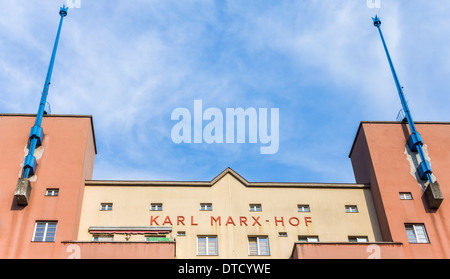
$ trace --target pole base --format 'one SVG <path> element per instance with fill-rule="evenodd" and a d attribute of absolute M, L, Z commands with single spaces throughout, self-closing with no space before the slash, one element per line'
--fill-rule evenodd
<path fill-rule="evenodd" d="M 436 180 L 436 182 L 429 184 L 424 193 L 424 196 L 427 202 L 429 207 L 432 209 L 438 209 L 444 199 L 443 195 L 441 191 L 439 183 Z"/>
<path fill-rule="evenodd" d="M 23 178 L 19 178 L 18 182 L 17 183 L 15 192 L 14 197 L 17 202 L 17 204 L 21 206 L 25 206 L 28 205 L 30 197 L 31 189 L 31 184 L 29 179 Z"/>

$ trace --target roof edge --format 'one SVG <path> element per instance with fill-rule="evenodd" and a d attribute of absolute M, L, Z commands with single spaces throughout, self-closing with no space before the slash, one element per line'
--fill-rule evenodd
<path fill-rule="evenodd" d="M 137 181 L 125 180 L 85 180 L 85 186 L 102 186 L 125 187 L 165 187 L 169 186 L 176 187 L 211 187 L 226 175 L 229 174 L 234 177 L 246 187 L 263 188 L 312 188 L 325 189 L 329 188 L 338 189 L 359 189 L 370 188 L 370 184 L 342 183 L 310 183 L 288 182 L 249 182 L 235 171 L 229 167 L 210 181 L 143 181 L 135 180 Z"/>

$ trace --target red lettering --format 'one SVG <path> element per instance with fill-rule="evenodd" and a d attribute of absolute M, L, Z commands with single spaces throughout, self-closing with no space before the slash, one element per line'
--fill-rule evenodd
<path fill-rule="evenodd" d="M 157 220 L 159 216 L 154 217 L 156 216 L 151 216 L 151 220 L 150 225 L 154 225 L 152 224 L 154 223 L 159 226 L 159 225 L 156 220 L 156 218 Z"/>
<path fill-rule="evenodd" d="M 304 218 L 306 226 L 308 226 L 308 223 L 312 223 L 311 217 L 306 217 Z"/>
<path fill-rule="evenodd" d="M 242 224 L 246 224 L 244 225 L 247 226 L 247 218 L 243 216 L 240 216 L 240 224 L 242 227 Z"/>
<path fill-rule="evenodd" d="M 213 222 L 217 222 L 216 223 L 218 222 L 219 226 L 221 225 L 221 218 L 220 216 L 216 218 L 213 217 L 215 216 L 211 216 L 211 226 L 213 226 Z"/>
<path fill-rule="evenodd" d="M 258 224 L 260 227 L 261 225 L 258 220 L 260 219 L 260 216 L 256 218 L 253 216 L 252 217 L 254 221 L 253 226 L 255 226 L 255 224 Z"/>
<path fill-rule="evenodd" d="M 164 221 L 162 225 L 165 225 L 167 223 L 171 225 L 173 225 L 171 221 L 169 216 L 167 216 Z"/>
<path fill-rule="evenodd" d="M 234 221 L 231 216 L 229 216 L 228 221 L 227 219 L 226 225 L 232 224 L 234 227 L 235 225 Z"/>
<path fill-rule="evenodd" d="M 293 226 L 298 226 L 300 223 L 299 219 L 296 217 L 292 217 L 289 219 L 289 223 Z M 292 223 L 292 220 L 296 220 L 296 224 Z"/>
<path fill-rule="evenodd" d="M 275 218 L 275 225 L 278 226 L 278 222 L 281 222 L 282 226 L 284 226 L 284 219 L 282 216 L 280 221 L 279 219 L 278 221 L 277 217 L 273 217 Z"/>
<path fill-rule="evenodd" d="M 180 222 L 184 227 L 185 224 L 184 223 L 185 217 L 183 216 L 177 216 L 177 225 L 180 225 Z"/>
<path fill-rule="evenodd" d="M 199 224 L 195 223 L 194 222 L 194 216 L 191 216 L 191 225 L 195 226 Z"/>

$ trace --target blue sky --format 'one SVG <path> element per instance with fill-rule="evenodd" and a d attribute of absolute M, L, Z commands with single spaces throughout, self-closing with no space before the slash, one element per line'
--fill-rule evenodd
<path fill-rule="evenodd" d="M 382 29 L 415 121 L 449 121 L 450 55 L 449 41 L 450 35 L 450 2 L 442 0 L 431 1 L 381 0 L 381 8 L 369 8 L 364 0 L 277 0 L 233 0 L 158 0 L 148 1 L 80 0 L 81 7 L 70 9 L 64 22 L 48 99 L 53 114 L 84 114 L 93 115 L 98 150 L 93 179 L 144 180 L 210 180 L 226 168 L 231 167 L 249 181 L 340 182 L 355 182 L 348 153 L 361 120 L 395 120 L 401 106 L 379 35 L 370 18 L 378 13 L 383 23 Z M 36 113 L 59 20 L 59 7 L 67 1 L 0 0 L 0 113 Z M 173 109 L 184 107 L 193 112 L 194 100 L 202 100 L 204 108 L 215 107 L 225 112 L 225 108 L 279 108 L 279 151 L 273 155 L 260 154 L 260 144 L 175 144 L 170 137 L 175 122 L 170 119 Z"/>

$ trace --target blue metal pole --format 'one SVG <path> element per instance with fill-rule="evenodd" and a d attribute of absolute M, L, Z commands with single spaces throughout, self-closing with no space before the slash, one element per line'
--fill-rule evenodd
<path fill-rule="evenodd" d="M 431 176 L 432 171 L 429 163 L 426 159 L 422 148 L 423 142 L 421 136 L 416 129 L 415 125 L 405 98 L 404 93 L 401 86 L 399 81 L 394 67 L 385 41 L 380 27 L 381 21 L 377 15 L 375 18 L 372 18 L 374 22 L 374 26 L 377 27 L 385 50 L 390 67 L 398 92 L 405 115 L 411 131 L 411 135 L 407 142 L 412 150 L 418 152 L 421 159 L 421 163 L 419 167 L 419 174 L 421 174 L 421 177 L 426 177 L 430 183 L 433 183 Z"/>
<path fill-rule="evenodd" d="M 31 129 L 29 140 L 29 152 L 25 159 L 24 165 L 23 178 L 28 178 L 29 176 L 34 174 L 36 166 L 36 160 L 34 154 L 36 147 L 42 144 L 42 142 L 44 135 L 43 131 L 41 127 L 43 117 L 48 93 L 53 69 L 56 54 L 61 30 L 63 19 L 67 14 L 68 7 L 64 5 L 60 9 L 60 21 L 49 66 L 45 82 L 43 91 L 41 96 L 40 103 L 35 122 L 35 125 Z"/>

